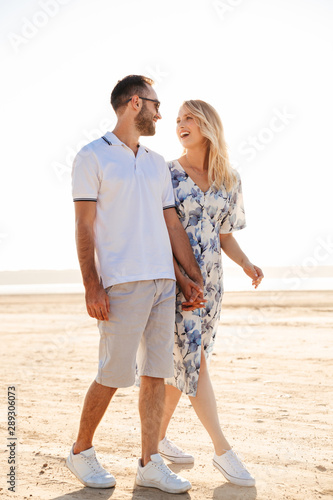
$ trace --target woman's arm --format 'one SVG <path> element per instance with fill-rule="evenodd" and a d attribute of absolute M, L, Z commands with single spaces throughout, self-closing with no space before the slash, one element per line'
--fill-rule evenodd
<path fill-rule="evenodd" d="M 221 247 L 225 254 L 232 260 L 241 267 L 244 271 L 252 280 L 252 284 L 256 289 L 261 282 L 264 276 L 262 270 L 258 267 L 252 264 L 240 247 L 238 243 L 231 232 L 226 234 L 220 234 L 220 241 Z"/>

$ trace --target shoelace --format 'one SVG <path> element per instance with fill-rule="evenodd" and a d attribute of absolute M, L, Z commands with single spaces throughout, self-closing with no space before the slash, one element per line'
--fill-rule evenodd
<path fill-rule="evenodd" d="M 176 477 L 176 474 L 172 472 L 169 468 L 164 462 L 160 462 L 158 463 L 154 462 L 155 465 L 162 473 L 171 477 Z"/>
<path fill-rule="evenodd" d="M 89 467 L 93 469 L 93 471 L 97 473 L 98 474 L 105 473 L 105 469 L 100 465 L 95 454 L 89 457 L 84 456 L 86 462 L 89 466 Z"/>
<path fill-rule="evenodd" d="M 167 447 L 172 451 L 178 452 L 179 453 L 183 453 L 183 450 L 176 445 L 170 440 L 167 439 L 166 442 Z"/>
<path fill-rule="evenodd" d="M 234 469 L 237 473 L 238 472 L 243 468 L 246 472 L 250 473 L 248 471 L 240 459 L 234 451 L 232 449 L 232 453 L 228 455 L 228 460 L 230 464 Z"/>

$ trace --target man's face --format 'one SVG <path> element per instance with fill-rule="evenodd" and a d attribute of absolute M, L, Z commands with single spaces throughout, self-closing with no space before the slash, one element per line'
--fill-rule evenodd
<path fill-rule="evenodd" d="M 142 107 L 135 119 L 135 123 L 140 135 L 145 136 L 151 136 L 155 135 L 156 129 L 155 130 L 157 120 L 162 118 L 160 114 L 158 109 L 159 107 L 158 102 L 154 102 L 147 100 L 141 99 Z M 148 91 L 143 97 L 154 100 L 158 101 L 157 96 L 154 90 L 151 87 Z"/>

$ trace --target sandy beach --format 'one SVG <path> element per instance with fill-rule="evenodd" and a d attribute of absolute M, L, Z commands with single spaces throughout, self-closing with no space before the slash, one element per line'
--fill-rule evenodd
<path fill-rule="evenodd" d="M 170 466 L 192 482 L 192 489 L 185 495 L 171 495 L 155 490 L 135 486 L 136 463 L 140 453 L 140 425 L 137 407 L 138 391 L 135 387 L 118 390 L 95 436 L 95 446 L 101 463 L 117 477 L 116 488 L 105 490 L 84 488 L 63 464 L 75 437 L 85 392 L 96 374 L 99 333 L 94 320 L 86 314 L 83 295 L 24 295 L 0 296 L 1 344 L 1 473 L 0 496 L 7 499 L 113 499 L 157 499 L 272 500 L 283 499 L 304 500 L 333 498 L 332 410 L 333 368 L 332 357 L 333 291 L 317 292 L 257 292 L 225 293 L 219 332 L 210 370 L 216 394 L 221 422 L 226 436 L 256 478 L 256 487 L 244 488 L 230 484 L 212 465 L 213 449 L 209 438 L 196 416 L 187 398 L 183 396 L 170 427 L 169 437 L 196 457 L 194 466 Z M 8 467 L 7 390 L 11 385 L 16 387 L 16 492 L 9 492 L 7 481 Z"/>

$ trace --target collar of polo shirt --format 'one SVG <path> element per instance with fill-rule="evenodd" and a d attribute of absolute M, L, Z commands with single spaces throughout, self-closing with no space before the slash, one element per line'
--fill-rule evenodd
<path fill-rule="evenodd" d="M 115 134 L 111 132 L 107 132 L 102 138 L 110 145 L 108 146 L 122 146 L 132 151 L 131 148 L 121 141 L 120 140 Z M 149 152 L 148 149 L 143 146 L 142 146 L 144 149 L 147 154 Z M 138 149 L 139 149 L 141 145 L 138 143 L 137 145 Z"/>

